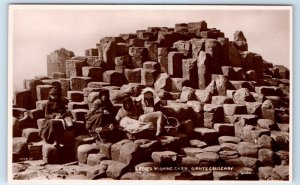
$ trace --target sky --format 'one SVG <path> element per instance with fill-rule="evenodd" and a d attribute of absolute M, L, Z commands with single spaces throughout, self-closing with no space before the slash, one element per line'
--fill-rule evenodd
<path fill-rule="evenodd" d="M 249 51 L 261 54 L 266 61 L 276 64 L 280 64 L 289 67 L 290 63 L 290 14 L 288 10 L 270 8 L 236 7 L 224 10 L 224 7 L 213 8 L 215 7 L 179 6 L 168 8 L 161 6 L 151 7 L 147 6 L 141 7 L 135 7 L 123 6 L 116 8 L 104 8 L 100 6 L 92 7 L 87 5 L 78 7 L 62 6 L 51 6 L 45 7 L 31 6 L 15 8 L 11 9 L 9 19 L 11 28 L 9 31 L 11 48 L 12 80 L 14 89 L 18 89 L 22 88 L 23 80 L 33 78 L 34 76 L 47 74 L 47 63 L 46 56 L 55 50 L 61 48 L 65 48 L 74 52 L 76 56 L 84 55 L 84 51 L 89 48 L 94 48 L 101 38 L 108 36 L 117 36 L 122 33 L 135 33 L 136 30 L 145 29 L 148 27 L 173 27 L 177 23 L 183 23 L 194 22 L 205 20 L 209 28 L 216 28 L 225 33 L 225 37 L 233 41 L 233 33 L 237 30 L 242 30 L 247 39 Z"/>

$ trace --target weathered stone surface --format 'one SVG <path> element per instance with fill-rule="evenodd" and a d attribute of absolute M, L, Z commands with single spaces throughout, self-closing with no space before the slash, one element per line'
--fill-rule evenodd
<path fill-rule="evenodd" d="M 13 104 L 17 107 L 29 109 L 31 106 L 31 91 L 29 90 L 17 90 L 14 94 Z M 38 96 L 39 100 L 41 100 L 41 96 Z"/>
<path fill-rule="evenodd" d="M 236 144 L 240 142 L 241 140 L 241 139 L 236 137 L 230 136 L 222 136 L 218 138 L 219 144 L 228 143 L 235 143 Z"/>
<path fill-rule="evenodd" d="M 67 78 L 71 78 L 75 77 L 82 76 L 82 69 L 85 64 L 85 62 L 78 60 L 66 60 L 66 76 Z"/>
<path fill-rule="evenodd" d="M 182 78 L 182 61 L 185 57 L 183 53 L 177 52 L 169 52 L 168 55 L 168 73 L 173 77 Z"/>
<path fill-rule="evenodd" d="M 89 109 L 88 104 L 84 102 L 69 102 L 68 104 L 68 108 L 69 110 L 78 109 Z"/>
<path fill-rule="evenodd" d="M 241 67 L 241 58 L 239 53 L 233 44 L 233 43 L 230 42 L 228 46 L 228 51 L 229 61 L 229 65 L 232 66 L 237 67 Z"/>
<path fill-rule="evenodd" d="M 72 102 L 82 102 L 84 99 L 83 92 L 81 91 L 68 91 L 67 98 Z"/>
<path fill-rule="evenodd" d="M 214 180 L 237 180 L 238 178 L 238 173 L 229 171 L 215 171 L 213 172 Z"/>
<path fill-rule="evenodd" d="M 259 179 L 264 180 L 271 180 L 272 172 L 273 168 L 268 166 L 264 167 L 259 167 L 258 170 Z"/>
<path fill-rule="evenodd" d="M 268 119 L 273 120 L 275 119 L 275 110 L 271 100 L 268 100 L 264 101 L 261 107 L 261 112 L 262 110 L 261 114 L 264 119 Z"/>
<path fill-rule="evenodd" d="M 53 51 L 50 55 L 47 55 L 47 76 L 51 77 L 53 73 L 54 72 L 58 72 L 65 73 L 66 71 L 66 60 L 67 60 L 71 59 L 74 55 L 75 54 L 71 51 L 67 50 L 63 48 L 61 48 L 61 49 Z"/>
<path fill-rule="evenodd" d="M 95 165 L 89 166 L 89 168 L 87 172 L 87 175 L 86 175 L 89 179 L 94 180 L 106 177 L 106 171 L 105 171 L 107 168 L 107 166 L 101 164 L 97 164 Z"/>
<path fill-rule="evenodd" d="M 51 144 L 44 143 L 43 145 L 42 152 L 43 156 L 43 160 L 45 163 L 52 164 L 59 164 L 61 161 L 61 155 L 62 155 L 60 150 L 59 149 L 55 147 Z"/>
<path fill-rule="evenodd" d="M 280 150 L 276 152 L 276 156 L 280 159 L 280 162 L 278 162 L 282 165 L 289 165 L 289 152 L 285 150 Z"/>
<path fill-rule="evenodd" d="M 176 153 L 172 151 L 164 151 L 160 152 L 153 152 L 152 155 L 151 155 L 154 162 L 159 164 L 163 166 L 171 166 L 175 164 L 176 164 L 177 158 L 177 153 Z"/>
<path fill-rule="evenodd" d="M 138 144 L 134 143 L 125 143 L 125 144 L 121 146 L 120 151 L 119 161 L 127 165 L 134 165 L 138 163 L 142 156 L 141 154 L 142 154 Z"/>
<path fill-rule="evenodd" d="M 235 104 L 225 104 L 223 105 L 224 109 L 224 115 L 227 116 L 232 116 L 236 114 L 245 114 L 246 112 L 246 107 L 245 105 Z"/>
<path fill-rule="evenodd" d="M 143 64 L 146 60 L 148 55 L 148 51 L 147 48 L 143 47 L 130 47 L 129 50 L 129 54 L 132 58 L 132 67 L 137 68 L 141 68 Z"/>
<path fill-rule="evenodd" d="M 124 73 L 126 78 L 129 83 L 141 83 L 141 72 L 142 68 L 137 68 L 133 69 L 125 69 Z"/>
<path fill-rule="evenodd" d="M 196 154 L 205 152 L 205 150 L 199 148 L 189 147 L 185 147 L 181 149 L 183 153 L 187 156 L 191 157 L 195 157 Z"/>
<path fill-rule="evenodd" d="M 200 163 L 206 163 L 213 164 L 217 164 L 217 162 L 218 162 L 220 158 L 218 154 L 214 152 L 205 152 L 197 154 L 194 156 L 200 159 Z"/>
<path fill-rule="evenodd" d="M 247 88 L 240 88 L 242 89 L 238 89 L 234 94 L 233 97 L 233 101 L 237 104 L 241 104 L 245 105 L 247 101 L 248 102 L 254 101 L 253 98 L 252 94 L 250 92 Z"/>
<path fill-rule="evenodd" d="M 48 100 L 49 92 L 53 87 L 52 85 L 37 85 L 36 88 L 37 96 L 37 100 Z"/>
<path fill-rule="evenodd" d="M 218 135 L 227 136 L 234 136 L 235 134 L 234 128 L 235 130 L 235 128 L 233 124 L 217 123 L 218 124 L 214 124 L 214 129 L 220 134 Z"/>
<path fill-rule="evenodd" d="M 204 142 L 200 140 L 194 139 L 192 140 L 190 140 L 189 143 L 190 145 L 198 148 L 203 148 L 207 146 L 208 145 Z"/>
<path fill-rule="evenodd" d="M 198 73 L 197 62 L 197 58 L 190 58 L 188 59 L 183 59 L 182 62 L 182 67 L 183 73 L 182 77 L 190 82 L 190 86 L 193 88 L 198 88 Z"/>
<path fill-rule="evenodd" d="M 258 144 L 257 142 L 259 148 L 273 149 L 274 145 L 274 141 L 271 137 L 266 135 L 262 135 L 258 140 Z"/>
<path fill-rule="evenodd" d="M 258 102 L 246 102 L 247 113 L 250 114 L 260 114 L 261 108 L 262 103 Z"/>
<path fill-rule="evenodd" d="M 258 119 L 258 120 L 257 122 L 259 127 L 261 128 L 270 130 L 274 130 L 278 129 L 277 123 L 276 125 L 273 120 L 267 119 Z"/>
<path fill-rule="evenodd" d="M 283 166 L 276 166 L 274 169 L 273 167 L 272 173 L 272 177 L 270 177 L 274 180 L 289 180 L 289 166 L 281 165 Z"/>
<path fill-rule="evenodd" d="M 108 166 L 106 172 L 107 177 L 114 179 L 118 179 L 119 178 L 125 173 L 127 166 L 126 164 L 116 161 L 111 161 L 113 162 L 109 165 Z"/>
<path fill-rule="evenodd" d="M 257 158 L 247 157 L 243 157 L 243 156 L 239 158 L 242 162 L 245 167 L 248 167 L 254 169 L 254 170 L 257 169 L 257 168 L 259 164 L 259 160 Z"/>
<path fill-rule="evenodd" d="M 189 87 L 183 87 L 182 90 L 180 97 L 181 100 L 186 101 L 193 100 L 195 97 L 195 90 L 193 88 Z"/>
<path fill-rule="evenodd" d="M 155 42 L 151 41 L 146 41 L 144 44 L 145 48 L 147 48 L 148 52 L 148 57 L 150 60 L 157 61 L 158 57 L 158 50 L 157 52 L 159 44 L 160 43 L 153 41 Z"/>
<path fill-rule="evenodd" d="M 122 85 L 127 83 L 127 80 L 123 74 L 118 72 L 114 70 L 108 70 L 103 73 L 103 81 L 109 83 L 110 83 L 110 85 L 118 86 L 122 86 Z"/>
<path fill-rule="evenodd" d="M 210 152 L 219 153 L 220 152 L 222 148 L 221 145 L 211 145 L 213 146 L 208 146 L 203 149 L 205 152 Z"/>
<path fill-rule="evenodd" d="M 224 150 L 219 152 L 221 160 L 222 159 L 226 164 L 229 160 L 230 163 L 230 160 L 236 160 L 240 162 L 238 163 L 243 163 L 238 159 L 240 156 L 240 155 L 237 151 L 231 150 Z M 228 143 L 225 145 L 226 147 L 230 145 L 226 145 L 230 143 Z M 222 144 L 223 145 L 226 143 Z"/>
<path fill-rule="evenodd" d="M 232 99 L 227 97 L 228 96 L 212 96 L 212 98 L 211 103 L 213 104 L 217 104 L 221 105 L 225 104 L 229 104 L 233 103 L 233 100 Z"/>
<path fill-rule="evenodd" d="M 222 151 L 237 151 L 237 144 L 233 143 L 222 143 L 221 146 Z"/>
<path fill-rule="evenodd" d="M 104 154 L 96 153 L 92 153 L 88 155 L 87 161 L 87 165 L 94 166 L 100 164 L 101 161 L 107 159 L 107 158 Z"/>
<path fill-rule="evenodd" d="M 99 146 L 96 145 L 96 143 L 92 144 L 86 144 L 80 145 L 77 149 L 77 158 L 79 163 L 85 163 L 83 164 L 87 163 L 87 159 L 89 154 L 96 153 L 100 152 L 99 151 Z"/>
<path fill-rule="evenodd" d="M 141 84 L 147 86 L 152 87 L 150 86 L 154 86 L 155 80 L 159 73 L 157 70 L 147 69 L 142 69 L 141 72 Z"/>
<path fill-rule="evenodd" d="M 82 76 L 87 77 L 91 77 L 91 80 L 94 81 L 101 81 L 102 79 L 102 71 L 103 71 L 101 67 L 95 67 L 85 66 L 87 67 L 82 67 Z"/>
<path fill-rule="evenodd" d="M 87 85 L 91 80 L 91 78 L 89 77 L 73 77 L 72 79 L 71 77 L 70 83 L 70 87 L 72 91 L 82 91 L 85 87 L 86 89 Z"/>
<path fill-rule="evenodd" d="M 26 128 L 22 130 L 22 137 L 27 138 L 27 143 L 36 142 L 41 141 L 41 138 L 39 134 L 39 129 L 35 128 Z"/>
<path fill-rule="evenodd" d="M 211 81 L 211 73 L 210 69 L 211 63 L 211 57 L 208 53 L 201 51 L 200 50 L 199 56 L 197 60 L 198 74 L 198 88 L 202 90 L 204 90 L 206 87 Z"/>
<path fill-rule="evenodd" d="M 275 153 L 272 150 L 268 149 L 260 149 L 258 152 L 258 158 L 261 163 L 265 166 L 274 166 L 275 157 Z"/>
<path fill-rule="evenodd" d="M 258 147 L 254 144 L 250 142 L 240 142 L 239 144 L 238 142 L 238 147 L 237 149 L 239 153 L 243 156 L 248 157 L 252 157 L 256 158 L 258 155 Z"/>
<path fill-rule="evenodd" d="M 120 157 L 120 154 L 121 146 L 127 143 L 131 143 L 131 141 L 127 139 L 120 141 L 112 145 L 111 146 L 111 156 L 112 160 L 119 161 Z"/>
<path fill-rule="evenodd" d="M 162 89 L 168 91 L 170 91 L 172 87 L 172 81 L 170 77 L 167 73 L 162 73 L 160 74 L 159 74 L 154 85 L 155 89 Z"/>
<path fill-rule="evenodd" d="M 209 103 L 213 100 L 211 100 L 212 98 L 212 94 L 209 92 L 205 90 L 201 90 L 197 89 L 195 92 L 196 99 L 202 103 Z"/>
<path fill-rule="evenodd" d="M 73 109 L 75 110 L 71 110 L 71 113 L 75 121 L 84 121 L 85 119 L 85 117 L 88 111 L 87 109 Z"/>
<path fill-rule="evenodd" d="M 194 128 L 194 134 L 196 138 L 200 139 L 208 144 L 217 144 L 218 142 L 218 132 L 213 129 L 203 128 Z"/>
<path fill-rule="evenodd" d="M 13 162 L 18 162 L 18 160 L 22 159 L 27 158 L 29 153 L 27 145 L 27 138 L 21 137 L 17 137 L 13 138 L 13 143 L 12 150 L 13 154 L 17 155 L 17 157 L 16 161 Z"/>

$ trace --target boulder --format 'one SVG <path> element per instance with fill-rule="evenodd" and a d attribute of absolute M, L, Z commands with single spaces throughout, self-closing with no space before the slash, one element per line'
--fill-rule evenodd
<path fill-rule="evenodd" d="M 162 73 L 160 74 L 159 74 L 157 78 L 155 83 L 154 84 L 154 88 L 158 90 L 158 89 L 162 89 L 168 91 L 170 91 L 172 87 L 172 81 L 170 77 L 167 73 Z"/>
<path fill-rule="evenodd" d="M 252 157 L 257 158 L 258 156 L 258 147 L 254 144 L 250 142 L 241 142 L 237 144 L 239 145 L 238 146 L 237 149 L 240 154 L 245 157 Z"/>
<path fill-rule="evenodd" d="M 289 166 L 287 165 L 279 165 L 281 166 L 277 166 L 273 168 L 272 173 L 272 177 L 271 175 L 272 180 L 289 180 Z"/>
<path fill-rule="evenodd" d="M 126 171 L 127 165 L 123 163 L 117 161 L 113 161 L 112 164 L 110 164 L 107 168 L 106 173 L 107 177 L 114 179 L 117 179 L 121 177 Z"/>
<path fill-rule="evenodd" d="M 274 145 L 274 141 L 270 136 L 266 135 L 262 135 L 261 138 L 260 136 L 257 142 L 258 146 L 260 149 L 263 148 L 269 149 L 273 149 Z"/>
<path fill-rule="evenodd" d="M 255 170 L 258 168 L 259 164 L 259 160 L 257 158 L 249 157 L 245 157 L 243 156 L 239 158 L 242 162 L 244 166 L 252 169 Z"/>
<path fill-rule="evenodd" d="M 238 104 L 242 104 L 244 105 L 247 103 L 245 102 L 250 102 L 254 101 L 253 98 L 252 94 L 250 92 L 247 88 L 243 88 L 239 89 L 234 93 L 233 98 L 234 103 Z"/>
<path fill-rule="evenodd" d="M 222 136 L 218 138 L 219 144 L 228 143 L 235 143 L 236 144 L 240 142 L 241 140 L 241 139 L 236 137 L 230 136 Z"/>
<path fill-rule="evenodd" d="M 92 153 L 88 155 L 87 161 L 87 165 L 94 166 L 100 164 L 101 161 L 107 159 L 107 158 L 104 154 L 96 153 Z"/>
<path fill-rule="evenodd" d="M 157 70 L 147 69 L 142 69 L 141 72 L 141 84 L 147 86 L 152 87 L 150 86 L 154 86 L 155 81 L 157 76 L 158 76 L 159 72 Z"/>
<path fill-rule="evenodd" d="M 162 166 L 172 166 L 176 164 L 177 160 L 177 153 L 176 153 L 172 151 L 163 151 L 161 152 L 153 152 L 152 155 L 151 155 L 154 162 L 161 165 Z"/>
<path fill-rule="evenodd" d="M 220 124 L 216 123 L 218 124 L 214 124 L 214 129 L 220 134 L 218 135 L 227 136 L 234 136 L 235 134 L 234 128 L 235 130 L 235 128 L 233 124 L 229 124 L 219 123 Z"/>
<path fill-rule="evenodd" d="M 126 78 L 129 83 L 141 83 L 141 72 L 142 68 L 136 68 L 132 69 L 125 69 L 124 73 Z"/>
<path fill-rule="evenodd" d="M 275 118 L 275 110 L 271 100 L 265 100 L 262 105 L 261 108 L 261 114 L 262 118 L 267 119 L 274 120 Z"/>
<path fill-rule="evenodd" d="M 261 110 L 261 107 L 262 103 L 258 102 L 246 102 L 247 113 L 250 114 L 258 114 L 256 115 L 260 114 Z"/>
<path fill-rule="evenodd" d="M 85 65 L 86 64 L 85 61 L 75 60 L 66 60 L 66 77 L 69 78 L 77 77 L 82 76 L 82 69 Z"/>
<path fill-rule="evenodd" d="M 202 103 L 210 103 L 212 100 L 212 94 L 209 92 L 205 90 L 201 90 L 197 89 L 195 92 L 196 99 Z"/>
<path fill-rule="evenodd" d="M 193 100 L 195 97 L 195 89 L 194 89 L 190 87 L 183 87 L 182 90 L 180 97 L 181 100 L 186 101 Z"/>
<path fill-rule="evenodd" d="M 260 167 L 259 166 L 258 171 L 259 179 L 262 180 L 271 180 L 272 172 L 273 168 L 269 166 L 264 167 L 264 166 Z"/>
<path fill-rule="evenodd" d="M 144 45 L 145 47 L 146 49 L 147 47 L 148 53 L 148 57 L 150 60 L 157 61 L 158 59 L 158 49 L 159 43 L 155 41 L 145 41 Z"/>
<path fill-rule="evenodd" d="M 94 81 L 101 81 L 102 79 L 102 71 L 103 71 L 101 67 L 97 67 L 85 66 L 86 67 L 82 67 L 82 76 L 85 77 L 91 77 L 91 80 Z"/>
<path fill-rule="evenodd" d="M 216 162 L 218 162 L 220 158 L 218 154 L 214 152 L 205 152 L 197 154 L 194 156 L 200 159 L 200 165 L 201 163 L 214 165 L 218 163 Z"/>
<path fill-rule="evenodd" d="M 217 144 L 218 142 L 218 132 L 213 129 L 203 128 L 196 127 L 195 129 L 194 127 L 194 132 L 195 138 L 199 139 L 207 143 L 208 144 Z"/>
<path fill-rule="evenodd" d="M 117 161 L 121 160 L 120 159 L 120 152 L 122 145 L 123 145 L 127 143 L 131 143 L 133 142 L 127 139 L 124 140 L 122 140 L 112 145 L 111 146 L 111 156 L 112 160 Z"/>
<path fill-rule="evenodd" d="M 138 144 L 129 142 L 124 144 L 123 144 L 120 149 L 120 152 L 119 161 L 127 165 L 133 165 L 137 164 L 142 156 L 140 155 L 142 154 Z"/>
<path fill-rule="evenodd" d="M 227 97 L 228 96 L 212 96 L 212 98 L 211 103 L 213 104 L 217 104 L 221 105 L 225 104 L 229 104 L 233 103 L 233 100 L 232 99 Z"/>
<path fill-rule="evenodd" d="M 72 91 L 81 91 L 85 88 L 86 88 L 88 83 L 91 81 L 91 77 L 73 77 L 72 79 L 71 77 L 70 83 L 70 87 Z"/>
<path fill-rule="evenodd" d="M 200 52 L 199 56 L 197 60 L 198 74 L 198 88 L 202 90 L 204 90 L 208 85 L 211 81 L 211 68 L 210 70 L 211 62 L 211 57 L 208 53 L 201 51 Z"/>
<path fill-rule="evenodd" d="M 86 164 L 87 162 L 88 155 L 94 153 L 94 154 L 99 152 L 99 146 L 96 145 L 96 143 L 92 144 L 86 144 L 80 145 L 77 149 L 77 158 L 79 163 L 81 163 Z"/>
<path fill-rule="evenodd" d="M 69 91 L 68 90 L 67 97 L 71 102 L 82 102 L 84 100 L 84 96 L 82 91 Z"/>
<path fill-rule="evenodd" d="M 198 88 L 198 73 L 197 62 L 197 58 L 190 58 L 188 59 L 183 59 L 182 62 L 182 69 L 183 73 L 182 77 L 190 82 L 190 86 L 193 88 Z"/>
<path fill-rule="evenodd" d="M 127 83 L 127 80 L 123 74 L 118 72 L 114 70 L 108 70 L 103 73 L 103 81 L 109 83 L 110 85 L 117 86 L 121 86 Z"/>
<path fill-rule="evenodd" d="M 232 116 L 236 114 L 245 114 L 246 112 L 246 107 L 245 105 L 235 104 L 225 104 L 223 105 L 224 111 L 224 115 L 227 116 Z"/>
<path fill-rule="evenodd" d="M 265 166 L 274 166 L 275 157 L 275 153 L 272 150 L 268 149 L 260 149 L 258 152 L 258 158 L 262 165 Z"/>

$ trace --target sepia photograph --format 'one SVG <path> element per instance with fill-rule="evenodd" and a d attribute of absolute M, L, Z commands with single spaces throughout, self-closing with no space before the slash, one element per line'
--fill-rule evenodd
<path fill-rule="evenodd" d="M 292 62 L 293 6 L 199 5 L 64 5 L 55 4 L 39 5 L 10 4 L 9 8 L 8 47 L 9 64 L 8 91 L 8 149 L 7 174 L 10 182 L 65 182 L 110 182 L 114 180 L 154 180 L 154 183 L 166 180 L 172 182 L 193 181 L 267 181 L 275 182 L 292 180 L 292 86 Z"/>

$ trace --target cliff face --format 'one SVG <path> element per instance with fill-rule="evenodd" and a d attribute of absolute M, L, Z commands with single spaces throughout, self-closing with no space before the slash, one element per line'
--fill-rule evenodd
<path fill-rule="evenodd" d="M 214 28 L 208 28 L 205 21 L 198 22 L 176 24 L 174 28 L 160 27 L 150 27 L 146 30 L 137 30 L 136 33 L 121 34 L 117 37 L 104 37 L 96 44 L 96 48 L 87 49 L 84 56 L 74 56 L 74 52 L 64 49 L 56 50 L 47 57 L 47 76 L 24 80 L 24 89 L 15 93 L 13 112 L 14 119 L 13 128 L 13 161 L 17 162 L 26 159 L 43 160 L 48 163 L 64 163 L 76 160 L 81 164 L 85 163 L 102 172 L 98 177 L 89 170 L 83 178 L 100 178 L 107 177 L 117 179 L 147 179 L 154 174 L 157 179 L 167 178 L 161 174 L 145 172 L 139 173 L 137 169 L 171 166 L 174 174 L 167 177 L 171 179 L 245 179 L 288 180 L 289 132 L 289 70 L 285 67 L 266 62 L 261 55 L 248 50 L 247 40 L 242 31 L 235 31 L 233 42 L 226 38 L 222 32 Z M 125 95 L 137 97 L 144 87 L 153 87 L 165 104 L 162 111 L 167 117 L 175 117 L 181 123 L 177 135 L 149 138 L 146 134 L 136 138 L 116 133 L 118 140 L 112 143 L 98 144 L 85 141 L 86 134 L 84 117 L 101 88 L 108 89 L 116 113 Z M 75 119 L 75 126 L 66 132 L 65 148 L 59 150 L 41 142 L 38 134 L 40 126 L 44 120 L 44 107 L 48 97 L 48 92 L 54 86 L 60 86 L 64 96 L 69 99 L 68 107 Z M 187 174 L 182 170 L 174 170 L 174 166 L 185 167 L 206 167 L 213 166 L 234 167 L 234 170 L 221 171 L 210 169 L 204 173 L 192 172 Z M 18 172 L 14 178 L 21 178 Z M 27 115 L 20 119 L 25 111 Z M 109 166 L 102 170 L 103 165 Z"/>

